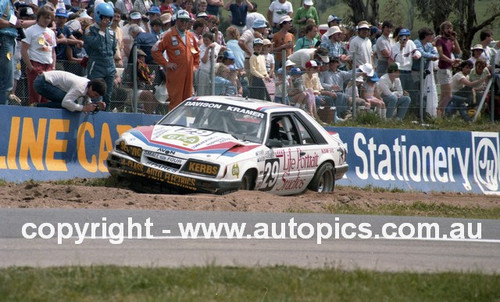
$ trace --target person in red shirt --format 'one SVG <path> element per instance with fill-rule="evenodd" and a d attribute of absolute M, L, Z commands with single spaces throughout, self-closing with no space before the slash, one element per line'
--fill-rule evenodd
<path fill-rule="evenodd" d="M 187 30 L 191 19 L 189 13 L 184 10 L 179 10 L 176 14 L 175 25 L 167 32 L 166 32 L 161 40 L 152 47 L 152 55 L 155 61 L 164 67 L 166 74 L 166 85 L 168 93 L 170 97 L 169 110 L 173 109 L 184 100 L 193 95 L 193 71 L 199 67 L 200 54 L 196 40 L 192 33 Z M 168 61 L 162 54 L 166 51 Z"/>

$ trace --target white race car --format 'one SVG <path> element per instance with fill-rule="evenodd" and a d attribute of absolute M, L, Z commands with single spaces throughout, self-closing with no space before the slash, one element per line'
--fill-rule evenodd
<path fill-rule="evenodd" d="M 113 175 L 131 180 L 130 184 L 140 191 L 181 193 L 185 192 L 224 193 L 235 191 L 239 189 L 266 191 L 281 195 L 299 194 L 307 189 L 319 192 L 333 192 L 335 180 L 342 178 L 348 168 L 346 161 L 346 148 L 337 133 L 329 133 L 305 112 L 301 109 L 280 104 L 238 97 L 212 96 L 188 98 L 153 126 L 141 126 L 124 133 L 115 143 L 114 149 L 109 155 L 107 161 L 109 171 Z"/>

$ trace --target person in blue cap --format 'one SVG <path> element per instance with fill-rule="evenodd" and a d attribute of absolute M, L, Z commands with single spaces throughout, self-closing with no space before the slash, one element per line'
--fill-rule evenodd
<path fill-rule="evenodd" d="M 78 40 L 72 35 L 70 28 L 64 24 L 67 22 L 69 16 L 67 11 L 63 8 L 58 8 L 55 13 L 56 35 L 56 42 L 57 44 L 55 49 L 56 53 L 56 57 L 57 61 L 63 61 L 68 60 L 66 53 L 67 53 L 67 45 L 78 45 L 83 48 L 83 40 Z"/>
<path fill-rule="evenodd" d="M 87 74 L 89 79 L 103 78 L 106 83 L 107 88 L 103 100 L 109 109 L 110 101 L 116 73 L 116 69 L 114 61 L 114 56 L 117 50 L 117 40 L 114 31 L 109 27 L 114 16 L 114 9 L 109 3 L 101 3 L 96 8 L 94 13 L 95 23 L 86 29 L 84 37 L 84 46 L 89 58 L 87 65 Z"/>

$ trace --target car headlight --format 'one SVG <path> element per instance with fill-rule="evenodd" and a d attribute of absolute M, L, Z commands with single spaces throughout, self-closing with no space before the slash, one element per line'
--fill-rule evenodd
<path fill-rule="evenodd" d="M 141 155 L 142 157 L 142 148 L 134 146 L 128 145 L 127 144 L 124 140 L 120 140 L 116 142 L 116 149 L 121 152 L 125 153 L 136 160 L 136 161 L 140 161 Z"/>
<path fill-rule="evenodd" d="M 184 165 L 182 169 L 183 172 L 194 174 L 197 174 L 210 177 L 216 177 L 220 169 L 220 165 L 189 159 Z"/>

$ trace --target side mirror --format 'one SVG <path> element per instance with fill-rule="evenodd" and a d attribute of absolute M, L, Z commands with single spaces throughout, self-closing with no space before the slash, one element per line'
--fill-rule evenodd
<path fill-rule="evenodd" d="M 280 140 L 276 139 L 268 139 L 266 146 L 270 148 L 282 148 L 284 146 L 282 142 Z"/>

